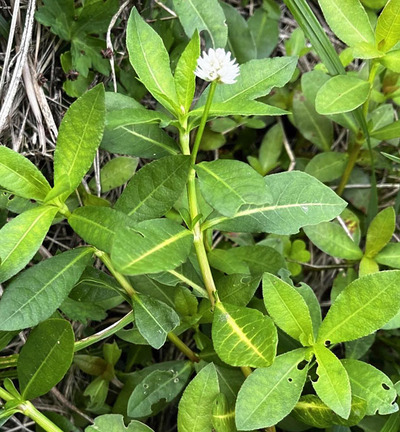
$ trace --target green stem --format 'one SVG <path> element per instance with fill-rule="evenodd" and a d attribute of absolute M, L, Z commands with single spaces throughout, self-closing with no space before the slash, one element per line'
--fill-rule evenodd
<path fill-rule="evenodd" d="M 360 150 L 365 141 L 365 137 L 364 137 L 362 132 L 360 131 L 357 136 L 354 144 L 349 155 L 349 159 L 346 167 L 337 190 L 337 194 L 340 196 L 342 195 L 358 158 Z M 374 80 L 379 66 L 379 61 L 373 60 L 370 68 L 368 81 L 370 84 L 370 91 L 372 91 L 373 85 Z M 370 98 L 369 96 L 364 104 L 362 110 L 365 119 L 367 118 L 369 107 Z"/>
<path fill-rule="evenodd" d="M 357 138 L 354 144 L 353 144 L 345 170 L 343 174 L 339 185 L 336 191 L 339 196 L 343 194 L 345 187 L 349 180 L 351 174 L 357 161 L 359 153 L 362 147 L 364 140 L 362 139 L 359 141 Z"/>
<path fill-rule="evenodd" d="M 88 337 L 75 342 L 74 351 L 76 352 L 81 350 L 106 338 L 114 334 L 125 327 L 127 325 L 134 321 L 133 311 L 131 311 L 121 319 L 112 325 L 97 333 Z"/>
<path fill-rule="evenodd" d="M 184 354 L 193 362 L 196 363 L 200 361 L 200 359 L 197 354 L 190 349 L 179 337 L 174 334 L 174 333 L 170 332 L 169 334 L 168 332 L 168 339 Z"/>
<path fill-rule="evenodd" d="M 243 374 L 246 378 L 252 373 L 252 369 L 250 367 L 246 366 L 242 366 L 241 369 L 241 370 Z"/>
<path fill-rule="evenodd" d="M 46 431 L 49 432 L 64 432 L 60 428 L 51 421 L 43 414 L 34 407 L 33 404 L 27 401 L 19 405 L 18 409 L 25 415 L 30 418 L 34 421 Z"/>
<path fill-rule="evenodd" d="M 110 272 L 114 277 L 129 296 L 130 298 L 134 297 L 137 293 L 136 292 L 126 277 L 124 276 L 115 269 L 108 254 L 100 250 L 96 250 L 95 255 L 103 262 Z"/>
<path fill-rule="evenodd" d="M 133 300 L 138 294 L 134 288 L 133 288 L 128 279 L 116 270 L 115 269 L 108 255 L 104 251 L 97 250 L 95 253 L 102 261 L 106 266 L 110 272 L 120 284 L 128 294 Z M 199 361 L 198 358 L 192 350 L 182 341 L 176 335 L 172 333 L 168 333 L 168 337 L 170 341 L 174 343 L 190 360 L 195 361 Z M 133 312 L 131 312 L 132 316 L 128 317 L 130 314 L 127 315 L 121 320 L 113 326 L 119 323 L 121 326 L 120 328 L 118 324 L 119 329 L 123 327 L 130 322 L 134 320 L 133 316 Z M 87 343 L 88 344 L 78 349 L 81 349 L 88 345 L 92 343 L 97 342 L 92 340 L 91 342 L 88 341 L 81 344 Z M 114 327 L 114 331 L 110 331 L 110 334 L 112 334 L 116 331 Z M 107 328 L 104 332 L 99 332 L 103 334 L 106 333 Z M 98 338 L 99 341 L 100 339 L 108 336 L 105 336 Z M 121 324 L 122 320 L 126 320 L 125 322 Z M 75 352 L 79 350 L 75 348 Z M 92 337 L 88 337 L 87 340 L 88 340 Z M 79 342 L 86 341 L 83 340 Z"/>
<path fill-rule="evenodd" d="M 187 185 L 189 211 L 192 222 L 198 217 L 199 213 L 198 205 L 197 201 L 196 184 L 195 180 L 196 174 L 194 167 L 196 161 L 197 155 L 209 113 L 216 88 L 218 82 L 212 81 L 209 92 L 200 123 L 196 136 L 191 155 L 192 167 L 189 173 Z M 203 234 L 199 219 L 192 228 L 195 249 L 200 268 L 209 299 L 211 303 L 212 310 L 215 304 L 215 297 L 216 289 L 204 244 Z M 187 125 L 182 125 L 185 131 L 180 134 L 180 141 L 184 154 L 190 154 L 189 140 L 189 136 L 186 130 Z"/>
<path fill-rule="evenodd" d="M 217 81 L 212 81 L 209 87 L 209 91 L 208 95 L 201 120 L 198 129 L 193 147 L 191 156 L 192 160 L 193 166 L 196 162 L 197 155 L 203 134 L 208 117 L 212 102 L 215 92 L 217 84 Z"/>

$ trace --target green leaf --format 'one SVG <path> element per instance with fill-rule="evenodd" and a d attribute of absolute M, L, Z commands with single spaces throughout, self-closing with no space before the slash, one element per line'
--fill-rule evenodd
<path fill-rule="evenodd" d="M 207 36 L 211 42 L 211 45 L 215 48 L 219 47 L 223 48 L 226 47 L 228 30 L 225 21 L 225 16 L 222 9 L 217 0 L 209 0 L 205 1 L 199 0 L 173 0 L 175 10 L 187 36 L 191 38 L 196 30 L 200 32 L 204 30 L 207 32 Z"/>
<path fill-rule="evenodd" d="M 359 43 L 364 42 L 374 44 L 374 36 L 368 16 L 359 0 L 343 0 L 339 2 L 333 2 L 329 0 L 318 0 L 325 18 L 331 28 L 339 38 L 349 46 L 353 46 Z"/>
<path fill-rule="evenodd" d="M 64 117 L 60 126 L 56 149 L 54 155 L 54 184 L 55 188 L 59 187 L 68 181 L 68 192 L 63 194 L 63 198 L 67 197 L 69 192 L 72 192 L 79 184 L 91 165 L 97 149 L 102 139 L 105 117 L 104 92 L 104 86 L 100 84 L 87 92 L 71 105 Z"/>
<path fill-rule="evenodd" d="M 354 281 L 347 286 L 338 297 L 328 312 L 320 328 L 317 341 L 322 342 L 326 344 L 343 342 L 353 340 L 370 334 L 377 330 L 395 316 L 400 308 L 400 271 L 385 271 L 365 276 Z"/>
<path fill-rule="evenodd" d="M 201 190 L 208 203 L 225 216 L 233 216 L 244 204 L 259 204 L 270 203 L 272 199 L 271 193 L 262 176 L 255 171 L 252 167 L 245 163 L 235 160 L 220 159 L 210 162 L 203 162 L 195 166 L 198 175 Z"/>
<path fill-rule="evenodd" d="M 60 305 L 78 281 L 85 268 L 89 263 L 92 252 L 91 248 L 78 248 L 55 256 L 43 261 L 20 274 L 9 284 L 0 301 L 0 314 L 2 318 L 0 325 L 0 330 L 18 330 L 33 326 L 50 317 Z"/>
<path fill-rule="evenodd" d="M 330 222 L 324 222 L 316 225 L 305 227 L 303 229 L 309 239 L 320 249 L 324 252 L 334 257 L 352 260 L 360 260 L 364 254 L 354 241 L 348 235 L 339 224 Z"/>
<path fill-rule="evenodd" d="M 318 428 L 328 428 L 334 425 L 339 425 L 352 426 L 357 425 L 366 414 L 366 403 L 364 399 L 357 397 L 353 397 L 350 415 L 347 421 L 336 414 L 315 395 L 310 395 L 301 396 L 299 401 L 296 405 L 293 411 L 293 417 L 297 420 L 305 424 Z"/>
<path fill-rule="evenodd" d="M 71 36 L 71 28 L 74 21 L 75 10 L 74 9 L 74 1 L 72 0 L 57 1 L 45 0 L 43 2 L 43 6 L 38 9 L 35 15 L 36 20 L 43 25 L 51 27 L 51 31 L 62 39 L 66 40 L 70 40 Z"/>
<path fill-rule="evenodd" d="M 395 50 L 388 53 L 384 56 L 380 58 L 380 61 L 382 65 L 394 72 L 399 73 L 400 73 L 400 50 Z"/>
<path fill-rule="evenodd" d="M 131 421 L 127 427 L 125 427 L 124 420 L 123 416 L 118 414 L 107 414 L 96 417 L 93 425 L 86 427 L 85 432 L 155 432 L 151 428 L 140 422 L 136 420 Z"/>
<path fill-rule="evenodd" d="M 175 368 L 168 371 L 160 370 L 156 370 L 147 375 L 135 389 L 129 397 L 127 411 L 128 416 L 132 418 L 139 418 L 148 416 L 153 413 L 152 406 L 163 400 L 163 404 L 170 402 L 182 391 L 190 377 L 192 370 L 192 364 L 189 362 L 184 362 L 181 367 Z"/>
<path fill-rule="evenodd" d="M 299 92 L 295 92 L 293 98 L 293 104 L 292 108 L 294 121 L 295 125 L 303 136 L 308 140 L 317 146 L 321 150 L 326 151 L 330 149 L 333 141 L 333 126 L 331 120 L 317 113 L 315 109 L 314 104 L 306 99 L 303 94 Z"/>
<path fill-rule="evenodd" d="M 138 158 L 124 157 L 116 157 L 108 162 L 101 168 L 100 175 L 100 180 L 101 192 L 104 193 L 108 192 L 113 189 L 121 186 L 125 184 L 134 174 L 136 170 L 139 160 Z M 96 182 L 94 178 L 89 183 L 90 188 L 95 191 L 96 189 Z"/>
<path fill-rule="evenodd" d="M 236 425 L 239 430 L 251 431 L 255 429 L 265 428 L 274 425 L 290 413 L 299 399 L 307 376 L 308 366 L 301 369 L 299 367 L 306 355 L 306 349 L 298 349 L 278 356 L 271 367 L 256 369 L 245 381 L 239 392 L 236 405 Z"/>
<path fill-rule="evenodd" d="M 186 113 L 189 111 L 192 104 L 195 92 L 196 82 L 196 77 L 194 73 L 200 53 L 200 41 L 198 32 L 195 32 L 192 38 L 181 55 L 176 66 L 174 77 L 177 94 L 182 113 Z"/>
<path fill-rule="evenodd" d="M 330 182 L 339 178 L 343 175 L 348 160 L 348 156 L 346 153 L 328 152 L 318 154 L 312 158 L 305 168 L 305 172 L 310 175 L 322 182 Z"/>
<path fill-rule="evenodd" d="M 64 376 L 68 370 L 72 362 L 74 349 L 74 334 L 71 326 L 68 321 L 60 319 L 50 319 L 38 325 L 32 332 L 31 332 L 18 357 L 17 370 L 18 378 L 22 397 L 27 400 L 33 399 L 46 393 L 52 389 Z"/>
<path fill-rule="evenodd" d="M 116 210 L 107 207 L 85 206 L 76 209 L 68 218 L 68 222 L 77 234 L 86 242 L 105 252 L 109 253 L 112 247 L 116 231 L 133 226 L 134 222 L 125 214 Z"/>
<path fill-rule="evenodd" d="M 375 340 L 375 334 L 372 334 L 353 341 L 347 342 L 345 343 L 346 359 L 359 359 L 365 355 L 371 347 Z"/>
<path fill-rule="evenodd" d="M 264 303 L 269 314 L 277 325 L 290 336 L 299 341 L 304 345 L 311 345 L 314 340 L 313 326 L 309 309 L 305 301 L 301 295 L 295 288 L 272 274 L 265 273 L 263 277 L 263 293 Z"/>
<path fill-rule="evenodd" d="M 246 21 L 237 9 L 229 4 L 220 0 L 219 3 L 225 15 L 226 20 L 226 24 L 228 27 L 228 38 L 227 49 L 232 53 L 232 57 L 236 58 L 237 62 L 241 64 L 251 60 L 257 57 L 257 52 L 254 40 Z"/>
<path fill-rule="evenodd" d="M 130 62 L 142 82 L 150 93 L 163 105 L 171 112 L 179 113 L 178 102 L 174 79 L 171 72 L 170 65 L 170 60 L 161 37 L 157 34 L 155 30 L 141 18 L 135 6 L 131 12 L 128 22 L 127 31 L 127 46 Z"/>
<path fill-rule="evenodd" d="M 235 414 L 234 409 L 231 408 L 227 399 L 224 393 L 220 393 L 213 402 L 213 406 L 212 425 L 214 429 L 219 432 L 236 432 L 237 430 L 235 426 Z"/>
<path fill-rule="evenodd" d="M 366 101 L 370 92 L 370 85 L 368 82 L 356 77 L 348 75 L 340 75 L 332 78 L 323 85 L 317 93 L 316 102 L 316 109 L 319 114 L 328 115 L 349 112 L 354 110 Z"/>
<path fill-rule="evenodd" d="M 384 56 L 384 52 L 381 51 L 376 48 L 374 44 L 363 42 L 361 42 L 353 47 L 352 52 L 354 58 L 369 59 L 380 58 Z"/>
<path fill-rule="evenodd" d="M 252 100 L 268 95 L 273 87 L 282 87 L 291 79 L 297 64 L 297 57 L 276 57 L 271 59 L 258 59 L 252 60 L 240 66 L 240 74 L 235 84 L 217 86 L 213 100 L 213 104 L 220 103 L 234 102 L 240 104 L 242 100 L 248 99 Z M 207 89 L 200 98 L 196 108 L 205 105 L 208 89 Z"/>
<path fill-rule="evenodd" d="M 233 366 L 267 367 L 271 365 L 276 355 L 277 335 L 276 329 L 271 319 L 255 309 L 251 309 L 219 302 L 217 302 L 215 308 L 212 329 L 212 339 L 215 350 L 220 358 L 226 363 Z"/>
<path fill-rule="evenodd" d="M 400 268 L 400 243 L 388 243 L 374 258 L 377 263 L 388 266 L 394 268 Z"/>
<path fill-rule="evenodd" d="M 163 158 L 146 165 L 141 169 L 138 172 L 129 183 L 116 203 L 115 208 L 127 214 L 136 222 L 163 216 L 172 207 L 182 194 L 185 188 L 186 183 L 190 167 L 190 156 L 176 155 Z"/>
<path fill-rule="evenodd" d="M 171 122 L 171 118 L 165 114 L 158 111 L 145 109 L 143 107 L 139 108 L 125 108 L 112 111 L 107 114 L 106 121 L 106 130 L 110 131 L 124 127 L 132 125 L 151 123 L 161 123 L 162 126 L 167 126 Z"/>
<path fill-rule="evenodd" d="M 12 193 L 27 199 L 33 199 L 43 201 L 50 189 L 50 185 L 42 174 L 35 165 L 34 165 L 26 158 L 20 154 L 4 146 L 0 146 L 0 185 Z"/>
<path fill-rule="evenodd" d="M 265 182 L 271 191 L 273 197 L 271 205 L 263 206 L 248 206 L 235 214 L 232 218 L 220 217 L 207 221 L 204 225 L 204 230 L 215 226 L 219 229 L 225 231 L 248 232 L 266 232 L 284 235 L 295 234 L 301 227 L 327 221 L 339 215 L 347 204 L 329 188 L 307 174 L 296 171 L 282 173 L 265 176 Z"/>
<path fill-rule="evenodd" d="M 351 411 L 351 390 L 349 378 L 345 369 L 338 358 L 327 348 L 321 345 L 315 344 L 313 349 L 318 365 L 317 370 L 318 380 L 312 382 L 314 388 L 317 394 L 326 405 L 343 418 L 348 419 Z"/>
<path fill-rule="evenodd" d="M 1 240 L 0 247 L 0 283 L 5 281 L 14 275 L 28 264 L 39 248 L 57 212 L 56 207 L 44 206 L 40 206 L 27 211 L 19 215 L 5 225 L 0 231 L 0 236 Z"/>
<path fill-rule="evenodd" d="M 267 11 L 259 7 L 258 9 L 254 10 L 254 14 L 248 19 L 248 25 L 256 46 L 257 52 L 257 58 L 264 58 L 269 57 L 278 43 L 279 37 L 279 20 L 269 16 L 271 15 Z"/>
<path fill-rule="evenodd" d="M 174 140 L 155 124 L 142 124 L 138 125 L 124 126 L 120 128 L 112 130 L 105 130 L 101 147 L 113 153 L 126 154 L 151 159 L 157 159 L 169 155 L 173 155 L 179 152 L 178 146 Z"/>
<path fill-rule="evenodd" d="M 251 276 L 244 274 L 233 274 L 229 275 L 219 274 L 214 277 L 219 297 L 223 303 L 228 303 L 232 305 L 242 306 L 246 306 L 254 296 L 255 292 L 259 285 L 262 276 Z"/>
<path fill-rule="evenodd" d="M 212 425 L 212 405 L 220 390 L 219 387 L 217 372 L 213 363 L 210 363 L 199 372 L 197 376 L 193 379 L 184 392 L 179 404 L 178 411 L 178 432 L 200 432 L 211 431 Z"/>
<path fill-rule="evenodd" d="M 400 120 L 398 120 L 394 122 L 377 130 L 371 132 L 371 137 L 376 138 L 382 141 L 386 141 L 400 137 Z"/>
<path fill-rule="evenodd" d="M 382 372 L 370 364 L 353 359 L 345 359 L 342 363 L 348 374 L 350 381 L 352 394 L 363 399 L 367 402 L 366 411 L 366 415 L 373 416 L 377 414 L 382 415 L 390 414 L 398 411 L 398 406 L 395 402 L 397 397 L 397 393 L 392 381 Z"/>
<path fill-rule="evenodd" d="M 208 254 L 208 258 L 212 267 L 217 269 L 229 275 L 238 273 L 249 274 L 257 276 L 265 272 L 276 273 L 282 268 L 286 267 L 285 262 L 281 254 L 271 247 L 259 245 L 253 246 L 243 246 L 225 250 L 223 249 L 214 249 Z"/>
<path fill-rule="evenodd" d="M 367 234 L 366 240 L 365 253 L 366 257 L 371 258 L 375 257 L 386 245 L 391 239 L 395 229 L 396 216 L 393 207 L 389 207 L 379 212 L 372 221 L 368 229 Z"/>
<path fill-rule="evenodd" d="M 376 46 L 381 50 L 385 52 L 389 51 L 393 47 L 395 46 L 400 39 L 399 32 L 400 34 L 400 4 L 399 0 L 389 0 L 383 10 L 379 16 L 376 27 L 375 34 L 375 38 Z"/>
<path fill-rule="evenodd" d="M 214 117 L 222 117 L 230 115 L 237 115 L 250 116 L 254 115 L 265 116 L 272 116 L 289 114 L 287 113 L 289 112 L 277 107 L 256 101 L 241 99 L 230 100 L 226 102 L 214 103 L 212 104 L 209 112 L 209 116 Z M 202 115 L 204 110 L 204 106 L 193 110 L 189 114 L 190 117 L 196 117 L 200 118 Z"/>
<path fill-rule="evenodd" d="M 164 344 L 168 333 L 170 332 L 178 326 L 180 322 L 179 317 L 175 311 L 171 307 L 160 301 L 151 297 L 141 294 L 135 294 L 132 300 L 136 326 L 141 334 L 149 343 L 153 348 L 158 349 Z"/>

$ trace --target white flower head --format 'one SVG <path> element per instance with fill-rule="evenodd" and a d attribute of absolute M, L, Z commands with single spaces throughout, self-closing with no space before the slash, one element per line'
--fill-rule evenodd
<path fill-rule="evenodd" d="M 214 49 L 210 48 L 207 53 L 204 51 L 197 61 L 197 67 L 194 72 L 196 76 L 206 81 L 215 81 L 226 84 L 234 84 L 240 73 L 239 66 L 236 62 L 236 59 L 231 60 L 231 52 L 227 52 L 221 48 Z"/>

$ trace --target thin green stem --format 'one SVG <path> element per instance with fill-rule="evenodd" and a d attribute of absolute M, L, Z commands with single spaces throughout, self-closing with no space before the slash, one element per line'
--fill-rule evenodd
<path fill-rule="evenodd" d="M 131 311 L 121 319 L 110 326 L 99 332 L 88 337 L 75 342 L 74 349 L 75 352 L 79 351 L 104 339 L 111 336 L 117 332 L 122 329 L 127 325 L 134 321 L 133 311 Z"/>
<path fill-rule="evenodd" d="M 250 367 L 246 366 L 242 366 L 241 369 L 241 370 L 243 374 L 246 378 L 252 373 L 252 369 Z"/>
<path fill-rule="evenodd" d="M 208 117 L 212 102 L 215 92 L 217 84 L 217 81 L 212 81 L 209 87 L 209 91 L 206 102 L 201 120 L 197 132 L 196 136 L 191 155 L 192 159 L 192 164 L 194 165 L 196 161 L 197 155 L 203 134 Z"/>
<path fill-rule="evenodd" d="M 130 298 L 134 297 L 137 293 L 136 292 L 126 277 L 124 276 L 115 269 L 108 254 L 100 250 L 96 250 L 95 255 L 103 262 L 110 272 L 114 277 L 129 296 Z"/>
<path fill-rule="evenodd" d="M 364 142 L 363 138 L 359 139 L 361 140 L 356 139 L 354 143 L 350 152 L 348 161 L 344 172 L 341 178 L 340 183 L 336 191 L 340 197 L 343 193 L 345 188 L 349 180 L 351 174 L 357 161 L 359 153 L 361 149 Z"/>
<path fill-rule="evenodd" d="M 168 339 L 184 354 L 193 362 L 196 363 L 200 361 L 200 359 L 197 354 L 190 349 L 179 337 L 174 334 L 174 333 L 170 332 L 169 334 L 168 332 Z"/>
<path fill-rule="evenodd" d="M 104 251 L 97 250 L 95 253 L 102 261 L 106 266 L 110 272 L 124 289 L 128 294 L 131 299 L 134 299 L 138 294 L 132 286 L 127 278 L 117 271 L 114 267 L 108 255 Z M 195 355 L 191 349 L 175 335 L 169 332 L 168 336 L 169 340 L 175 344 L 179 349 L 193 361 L 192 359 Z M 133 314 L 128 318 L 129 314 L 124 317 L 119 323 L 121 326 L 120 328 L 124 327 L 125 325 L 134 320 Z M 89 344 L 89 341 L 82 343 L 82 345 L 87 344 L 78 349 L 81 349 L 90 344 L 97 342 L 97 340 L 92 340 Z M 107 329 L 99 333 L 106 333 Z M 122 320 L 125 320 L 125 323 L 121 323 Z M 114 333 L 110 330 L 110 335 Z M 114 332 L 118 331 L 113 328 Z M 75 348 L 75 352 L 79 350 Z M 108 336 L 106 334 L 103 338 Z M 101 341 L 101 338 L 97 339 Z M 79 342 L 83 342 L 83 340 Z"/>

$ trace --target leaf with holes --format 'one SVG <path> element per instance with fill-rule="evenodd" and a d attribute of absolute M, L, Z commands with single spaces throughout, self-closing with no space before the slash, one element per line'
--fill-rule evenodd
<path fill-rule="evenodd" d="M 301 368 L 301 363 L 304 361 L 307 351 L 306 349 L 298 349 L 278 356 L 270 367 L 257 369 L 248 377 L 239 391 L 236 406 L 236 425 L 239 430 L 250 431 L 257 429 L 273 426 L 291 412 L 299 399 L 307 376 L 308 366 Z"/>
<path fill-rule="evenodd" d="M 271 365 L 275 357 L 277 341 L 277 334 L 276 329 L 271 319 L 255 309 L 253 309 L 217 302 L 215 308 L 212 329 L 212 336 L 214 347 L 219 357 L 225 362 L 233 366 L 267 367 Z"/>
<path fill-rule="evenodd" d="M 313 349 L 318 365 L 317 370 L 318 380 L 312 382 L 314 388 L 317 394 L 325 404 L 329 407 L 336 413 L 345 419 L 348 419 L 351 411 L 351 390 L 349 378 L 345 369 L 338 358 L 327 348 L 322 345 L 315 344 Z"/>
<path fill-rule="evenodd" d="M 366 415 L 372 416 L 377 414 L 384 415 L 390 414 L 398 411 L 398 406 L 396 402 L 397 394 L 392 381 L 382 372 L 371 365 L 354 359 L 344 359 L 342 363 L 348 374 L 351 386 L 352 394 L 366 400 L 367 404 L 366 411 Z"/>

